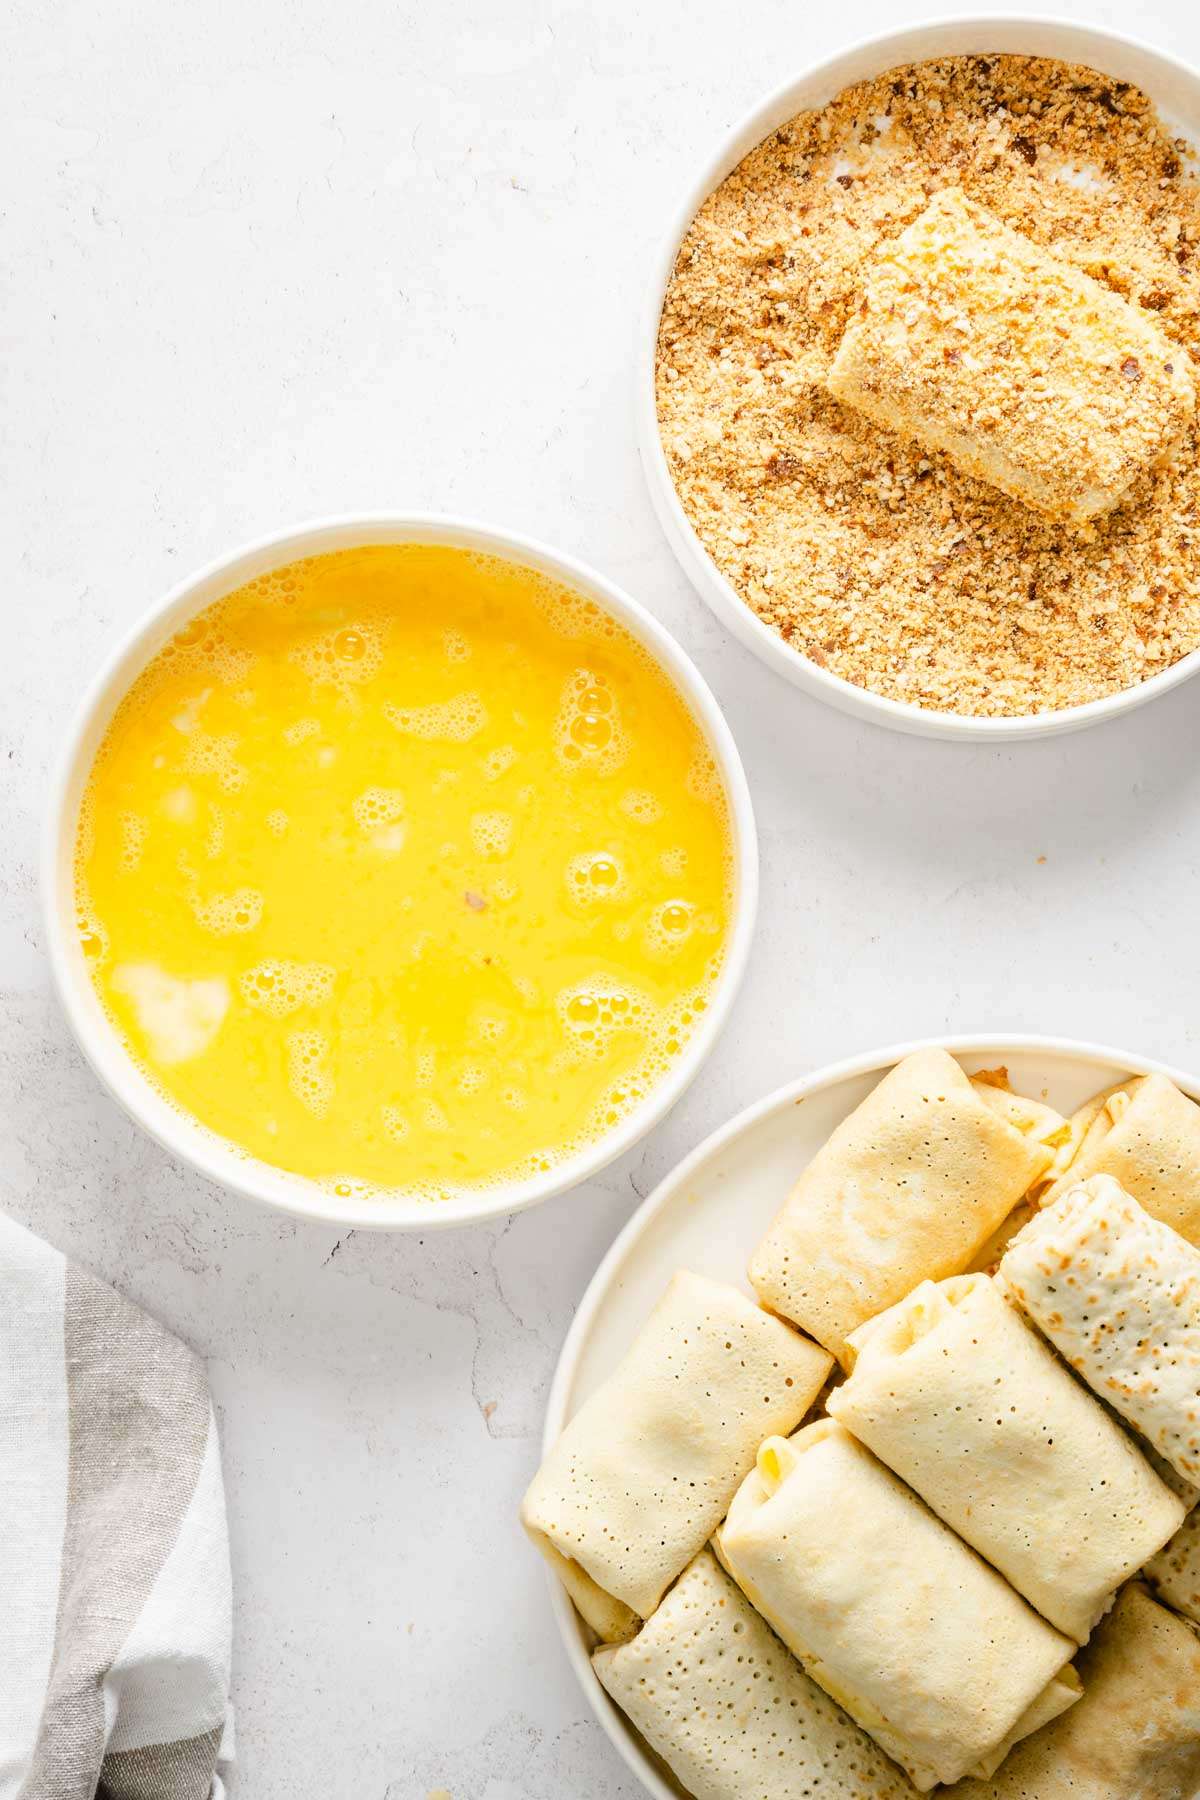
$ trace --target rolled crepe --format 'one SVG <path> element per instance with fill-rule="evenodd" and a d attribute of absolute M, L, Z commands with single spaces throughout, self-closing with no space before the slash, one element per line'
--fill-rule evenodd
<path fill-rule="evenodd" d="M 795 1800 L 806 1794 L 861 1800 L 911 1800 L 912 1789 L 899 1771 L 804 1672 L 716 1561 L 707 1548 L 689 1566 L 632 1642 L 596 1651 L 592 1664 L 601 1683 L 694 1800 Z"/>
<path fill-rule="evenodd" d="M 1133 1425 L 1187 1482 L 1200 1482 L 1200 1252 L 1151 1215 L 1112 1178 L 1100 1174 L 1070 1189 L 1032 1221 L 1011 1244 L 1001 1263 L 1000 1277 L 1020 1307 L 1101 1398 Z"/>
<path fill-rule="evenodd" d="M 1193 1800 L 1200 1791 L 1200 1639 L 1190 1626 L 1156 1603 L 1139 1582 L 1127 1585 L 1078 1661 L 1085 1692 L 1079 1705 L 1017 1746 L 992 1780 L 958 1783 L 942 1800 Z"/>
<path fill-rule="evenodd" d="M 1146 1566 L 1145 1575 L 1160 1600 L 1195 1623 L 1200 1625 L 1200 1508 L 1194 1508 L 1171 1540 Z"/>
<path fill-rule="evenodd" d="M 1124 1431 L 1066 1369 L 985 1275 L 973 1274 L 919 1286 L 911 1296 L 851 1336 L 855 1371 L 828 1399 L 827 1410 L 916 1491 L 942 1520 L 985 1557 L 1045 1618 L 1079 1643 L 1083 1643 L 1121 1585 L 1169 1540 L 1184 1518 L 1185 1505 L 1165 1486 Z"/>
<path fill-rule="evenodd" d="M 1030 1187 L 1049 1168 L 1064 1121 L 1049 1108 L 1006 1092 L 990 1078 L 970 1080 L 944 1050 L 925 1050 L 902 1060 L 839 1126 L 806 1169 L 752 1257 L 749 1276 L 763 1304 L 798 1324 L 842 1360 L 851 1331 L 907 1294 L 919 1282 L 962 1272 Z"/>
<path fill-rule="evenodd" d="M 1185 1508 L 1189 1511 L 1200 1503 L 1200 1486 L 1183 1478 L 1150 1444 L 1141 1438 L 1140 1448 L 1162 1481 L 1184 1502 Z"/>
<path fill-rule="evenodd" d="M 1076 1646 L 1044 1621 L 858 1441 L 833 1420 L 823 1419 L 792 1437 L 766 1442 L 713 1543 L 727 1570 L 812 1676 L 907 1772 L 921 1791 L 997 1762 L 1009 1744 L 1079 1698 L 1077 1681 L 1063 1671 Z"/>
<path fill-rule="evenodd" d="M 1067 1189 L 1096 1174 L 1111 1175 L 1154 1217 L 1171 1226 L 1192 1244 L 1200 1244 L 1200 1107 L 1162 1074 L 1132 1078 L 1092 1098 L 1070 1121 L 1071 1150 L 1052 1169 L 1053 1180 L 1040 1197 L 1044 1205 L 1052 1205 Z"/>
<path fill-rule="evenodd" d="M 735 1289 L 683 1271 L 676 1275 L 617 1370 L 580 1408 L 544 1461 L 522 1503 L 522 1523 L 559 1574 L 580 1612 L 601 1638 L 610 1641 L 628 1636 L 657 1606 L 666 1588 L 703 1546 L 725 1513 L 764 1436 L 794 1429 L 811 1405 L 832 1365 L 829 1356 Z"/>

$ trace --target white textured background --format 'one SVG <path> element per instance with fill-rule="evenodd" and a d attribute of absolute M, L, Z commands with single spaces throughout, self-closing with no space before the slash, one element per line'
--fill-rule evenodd
<path fill-rule="evenodd" d="M 592 1268 L 639 1196 L 712 1126 L 780 1080 L 840 1056 L 915 1033 L 1007 1027 L 1096 1038 L 1200 1067 L 1200 685 L 1187 686 L 1122 723 L 1054 744 L 974 751 L 881 733 L 804 700 L 729 641 L 677 572 L 644 496 L 630 424 L 631 331 L 651 253 L 695 167 L 730 124 L 796 67 L 902 17 L 887 0 L 837 7 L 770 0 L 620 0 L 608 5 L 290 0 L 5 0 L 0 115 L 3 395 L 0 401 L 3 663 L 0 679 L 0 1204 L 174 1325 L 208 1358 L 224 1433 L 238 1594 L 239 1800 L 417 1800 L 442 1787 L 457 1800 L 632 1800 L 635 1789 L 594 1725 L 558 1651 L 539 1567 L 514 1526 L 558 1346 Z M 422 1239 L 338 1237 L 249 1212 L 141 1139 L 84 1069 L 47 988 L 33 866 L 47 766 L 80 689 L 113 636 L 176 578 L 232 546 L 310 515 L 393 506 L 459 510 L 541 536 L 595 563 L 654 609 L 690 650 L 726 705 L 757 800 L 764 857 L 763 907 L 754 965 L 727 1037 L 670 1121 L 598 1183 L 504 1226 Z M 1200 62 L 1200 21 L 1191 4 L 1059 4 L 1052 9 L 1117 24 Z"/>

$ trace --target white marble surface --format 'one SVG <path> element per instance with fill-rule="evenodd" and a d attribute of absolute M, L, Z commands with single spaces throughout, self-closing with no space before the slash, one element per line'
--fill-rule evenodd
<path fill-rule="evenodd" d="M 885 0 L 838 10 L 769 0 L 550 5 L 535 0 L 194 2 L 186 8 L 138 0 L 13 0 L 5 10 L 8 103 L 1 113 L 6 390 L 0 421 L 6 645 L 0 711 L 0 1204 L 161 1315 L 207 1356 L 223 1428 L 236 1569 L 240 1800 L 420 1800 L 437 1788 L 460 1800 L 624 1800 L 635 1793 L 561 1661 L 539 1568 L 513 1524 L 558 1346 L 593 1266 L 639 1198 L 708 1128 L 789 1075 L 902 1036 L 952 1029 L 1022 1028 L 1097 1038 L 1200 1068 L 1200 689 L 1193 685 L 1103 731 L 1004 753 L 880 734 L 800 698 L 728 640 L 680 576 L 651 516 L 631 441 L 631 319 L 651 252 L 699 154 L 789 68 L 900 17 Z M 755 963 L 727 1037 L 686 1099 L 641 1149 L 588 1189 L 495 1228 L 425 1238 L 346 1237 L 256 1214 L 177 1166 L 137 1134 L 84 1069 L 48 990 L 33 869 L 46 768 L 75 697 L 113 634 L 179 575 L 240 541 L 313 514 L 395 505 L 461 510 L 538 534 L 596 563 L 655 609 L 693 654 L 727 708 L 756 795 L 765 865 Z M 1053 10 L 1109 20 L 1200 61 L 1200 20 L 1186 1 L 1086 6 L 1058 0 Z"/>

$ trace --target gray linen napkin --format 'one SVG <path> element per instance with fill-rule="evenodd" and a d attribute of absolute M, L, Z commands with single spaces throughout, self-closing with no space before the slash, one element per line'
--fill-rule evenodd
<path fill-rule="evenodd" d="M 233 1751 L 228 1705 L 231 1622 L 229 1555 L 218 1441 L 205 1376 L 197 1359 L 165 1329 L 44 1243 L 0 1215 L 0 1800 L 220 1800 Z"/>

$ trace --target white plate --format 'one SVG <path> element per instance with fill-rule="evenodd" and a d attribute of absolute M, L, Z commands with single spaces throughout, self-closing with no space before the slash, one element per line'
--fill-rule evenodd
<path fill-rule="evenodd" d="M 1165 692 L 1200 670 L 1200 651 L 1194 651 L 1144 683 L 1090 703 L 1046 714 L 988 718 L 941 712 L 895 701 L 848 682 L 813 663 L 758 617 L 715 565 L 685 513 L 669 471 L 658 428 L 654 370 L 659 318 L 678 250 L 700 207 L 747 153 L 801 110 L 823 106 L 847 87 L 898 66 L 942 56 L 1007 53 L 1042 56 L 1086 65 L 1146 91 L 1170 128 L 1200 147 L 1200 73 L 1165 52 L 1101 28 L 1054 18 L 981 15 L 914 24 L 855 45 L 822 64 L 802 69 L 755 108 L 709 156 L 677 211 L 653 271 L 644 314 L 640 322 L 636 380 L 637 427 L 642 464 L 659 521 L 686 575 L 723 623 L 767 664 L 796 686 L 842 710 L 907 733 L 935 737 L 1000 741 L 1048 736 L 1100 722 Z"/>
<path fill-rule="evenodd" d="M 1198 1100 L 1200 1081 L 1186 1073 L 1126 1052 L 1064 1039 L 966 1036 L 895 1045 L 819 1071 L 775 1091 L 715 1132 L 658 1185 L 625 1226 L 589 1284 L 562 1350 L 550 1393 L 543 1446 L 548 1451 L 575 1410 L 616 1366 L 675 1270 L 686 1268 L 751 1290 L 744 1274 L 750 1254 L 798 1174 L 837 1125 L 899 1059 L 916 1050 L 940 1044 L 958 1058 L 969 1073 L 1004 1063 L 1014 1089 L 1070 1113 L 1092 1094 L 1130 1074 L 1161 1072 Z M 593 1674 L 581 1623 L 559 1583 L 551 1575 L 552 1602 L 568 1656 L 601 1725 L 631 1770 L 657 1800 L 679 1800 Z"/>

